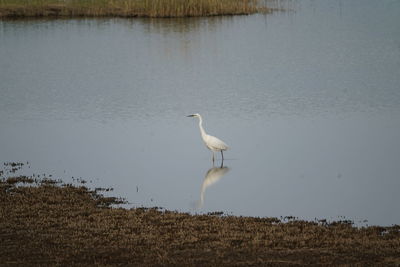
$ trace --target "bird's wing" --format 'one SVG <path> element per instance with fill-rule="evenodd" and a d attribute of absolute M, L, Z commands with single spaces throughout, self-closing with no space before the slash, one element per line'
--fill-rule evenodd
<path fill-rule="evenodd" d="M 209 135 L 208 136 L 207 141 L 207 145 L 215 149 L 222 150 L 227 150 L 229 147 L 221 140 L 216 137 Z"/>

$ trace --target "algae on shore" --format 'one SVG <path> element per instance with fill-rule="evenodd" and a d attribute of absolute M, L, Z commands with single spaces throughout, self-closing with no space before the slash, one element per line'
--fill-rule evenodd
<path fill-rule="evenodd" d="M 26 177 L 3 178 L 0 182 L 0 262 L 5 265 L 12 264 L 29 265 L 33 264 L 48 265 L 60 264 L 65 265 L 75 264 L 90 265 L 159 265 L 163 264 L 198 265 L 238 265 L 295 264 L 299 265 L 312 264 L 363 264 L 400 265 L 400 226 L 384 227 L 369 227 L 357 228 L 345 223 L 320 224 L 316 222 L 294 221 L 284 223 L 275 218 L 263 218 L 203 215 L 193 215 L 156 209 L 136 208 L 129 210 L 110 206 L 121 201 L 115 198 L 107 198 L 85 187 L 52 183 L 47 179 L 26 179 Z"/>
<path fill-rule="evenodd" d="M 183 17 L 202 16 L 231 15 L 250 14 L 258 12 L 268 12 L 269 10 L 266 6 L 259 3 L 259 0 L 0 0 L 0 17 L 84 17 L 96 17 L 101 16 L 124 17 Z"/>

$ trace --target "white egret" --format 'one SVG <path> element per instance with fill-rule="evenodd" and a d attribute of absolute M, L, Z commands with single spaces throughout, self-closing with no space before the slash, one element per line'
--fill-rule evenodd
<path fill-rule="evenodd" d="M 207 148 L 211 150 L 213 155 L 212 159 L 214 163 L 214 152 L 216 151 L 220 151 L 222 156 L 222 161 L 224 160 L 223 151 L 227 150 L 229 147 L 221 140 L 216 137 L 207 134 L 203 128 L 202 123 L 202 118 L 200 114 L 196 113 L 196 114 L 189 115 L 186 117 L 195 117 L 199 118 L 199 125 L 201 136 Z"/>

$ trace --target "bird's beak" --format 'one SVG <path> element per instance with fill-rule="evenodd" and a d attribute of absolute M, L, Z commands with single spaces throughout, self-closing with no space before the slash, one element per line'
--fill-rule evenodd
<path fill-rule="evenodd" d="M 186 117 L 194 117 L 194 115 L 189 115 Z"/>

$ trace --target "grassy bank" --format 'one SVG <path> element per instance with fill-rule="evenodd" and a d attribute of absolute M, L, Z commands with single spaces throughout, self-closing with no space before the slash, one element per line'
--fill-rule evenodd
<path fill-rule="evenodd" d="M 133 17 L 175 17 L 198 16 L 231 15 L 240 14 L 250 14 L 258 12 L 268 12 L 267 8 L 259 4 L 258 0 L 0 0 L 0 17 L 78 17 L 83 16 L 87 17 L 104 16 Z"/>
<path fill-rule="evenodd" d="M 1 178 L 0 185 L 0 262 L 5 265 L 69 265 L 73 264 L 90 265 L 212 265 L 220 266 L 255 265 L 300 265 L 313 264 L 326 265 L 330 264 L 371 265 L 400 265 L 400 226 L 357 228 L 345 223 L 319 224 L 314 222 L 294 221 L 284 223 L 274 218 L 260 218 L 225 216 L 197 215 L 140 208 L 128 210 L 120 208 L 109 208 L 110 204 L 115 203 L 118 199 L 104 197 L 86 187 L 57 184 L 50 180 L 36 181 L 30 177 Z"/>

